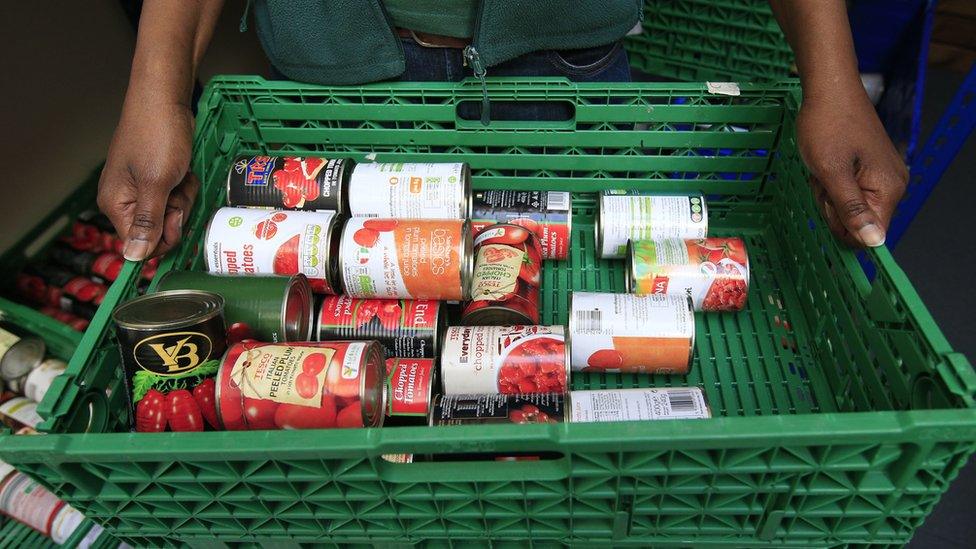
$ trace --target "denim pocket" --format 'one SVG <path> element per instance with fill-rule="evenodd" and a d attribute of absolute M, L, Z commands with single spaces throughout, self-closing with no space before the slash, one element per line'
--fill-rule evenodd
<path fill-rule="evenodd" d="M 572 78 L 592 77 L 613 64 L 622 47 L 619 41 L 607 45 L 581 49 L 565 50 L 552 50 L 548 52 L 549 61 L 556 69 Z"/>

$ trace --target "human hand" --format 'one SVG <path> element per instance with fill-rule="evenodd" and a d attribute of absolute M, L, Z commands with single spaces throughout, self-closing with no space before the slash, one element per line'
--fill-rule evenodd
<path fill-rule="evenodd" d="M 181 238 L 183 219 L 188 215 L 199 188 L 199 181 L 188 171 L 191 152 L 193 121 L 192 113 L 186 105 L 135 101 L 127 101 L 110 146 L 108 157 L 100 178 L 98 192 L 98 206 L 109 218 L 125 243 L 124 254 L 126 259 L 136 261 L 163 254 L 174 246 Z"/>
<path fill-rule="evenodd" d="M 839 93 L 826 97 L 805 97 L 798 119 L 797 135 L 800 152 L 812 175 L 811 184 L 828 226 L 836 236 L 854 247 L 883 246 L 890 219 L 904 192 L 909 177 L 905 163 L 887 135 L 863 89 L 858 89 L 846 94 Z"/>

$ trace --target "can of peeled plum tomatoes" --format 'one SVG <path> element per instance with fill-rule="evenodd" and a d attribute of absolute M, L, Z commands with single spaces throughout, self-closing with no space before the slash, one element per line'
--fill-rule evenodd
<path fill-rule="evenodd" d="M 468 219 L 471 213 L 471 179 L 469 166 L 465 163 L 369 163 L 356 165 L 349 179 L 348 189 L 350 214 L 355 217 L 405 218 L 420 219 Z"/>
<path fill-rule="evenodd" d="M 503 424 L 561 423 L 567 420 L 567 399 L 563 393 L 544 393 L 542 394 L 518 394 L 514 395 L 492 394 L 438 395 L 434 400 L 428 422 L 430 426 Z"/>
<path fill-rule="evenodd" d="M 695 323 L 690 298 L 684 295 L 659 295 L 637 296 L 629 294 L 575 292 L 570 297 L 569 333 L 572 338 L 572 366 L 574 371 L 673 374 L 685 375 L 689 371 L 694 353 Z"/>
<path fill-rule="evenodd" d="M 345 293 L 353 297 L 376 298 L 422 299 L 460 301 L 467 299 L 473 267 L 472 241 L 469 222 L 463 220 L 441 219 L 402 219 L 353 217 L 347 221 L 343 230 L 339 252 L 339 269 Z"/>
<path fill-rule="evenodd" d="M 224 207 L 214 213 L 205 235 L 205 255 L 208 271 L 215 274 L 244 275 L 285 275 L 305 274 L 314 292 L 330 294 L 337 293 L 337 252 L 340 233 L 338 227 L 339 218 L 335 212 L 321 211 L 281 211 Z"/>
<path fill-rule="evenodd" d="M 486 190 L 473 193 L 472 219 L 472 231 L 475 237 L 487 227 L 499 223 L 509 223 L 525 227 L 535 234 L 540 244 L 543 259 L 563 260 L 568 258 L 571 245 L 572 224 L 571 193 L 560 191 L 538 191 Z"/>
<path fill-rule="evenodd" d="M 533 325 L 539 323 L 539 288 L 541 281 L 542 252 L 535 234 L 524 227 L 511 224 L 497 224 L 486 228 L 474 239 L 474 267 L 471 291 L 471 300 L 466 304 L 462 314 L 461 323 L 467 325 L 503 325 L 526 324 Z"/>
<path fill-rule="evenodd" d="M 634 191 L 604 191 L 599 195 L 595 225 L 596 246 L 600 257 L 606 259 L 626 257 L 628 240 L 650 240 L 668 238 L 691 239 L 705 238 L 708 230 L 708 215 L 704 197 L 700 195 L 689 196 L 667 195 L 649 195 Z"/>
<path fill-rule="evenodd" d="M 306 277 L 301 274 L 289 276 L 259 276 L 239 277 L 228 275 L 219 275 L 196 271 L 169 271 L 158 281 L 157 290 L 189 289 L 213 292 L 222 296 L 224 300 L 224 315 L 230 336 L 233 340 L 252 339 L 275 342 L 306 341 L 311 338 L 313 319 L 313 298 L 311 288 Z"/>
<path fill-rule="evenodd" d="M 433 358 L 437 356 L 443 325 L 440 302 L 426 299 L 409 300 L 356 298 L 342 296 L 326 296 L 323 300 L 319 312 L 316 332 L 318 341 L 341 340 L 377 340 L 384 346 L 387 356 L 411 358 Z"/>
<path fill-rule="evenodd" d="M 435 360 L 423 358 L 391 358 L 386 360 L 386 417 L 385 425 L 425 425 L 434 393 L 434 380 L 436 373 Z"/>
<path fill-rule="evenodd" d="M 568 390 L 570 365 L 570 345 L 563 326 L 451 326 L 446 329 L 441 355 L 441 373 L 443 394 L 518 394 L 564 392 Z"/>
<path fill-rule="evenodd" d="M 227 184 L 227 206 L 256 207 L 302 210 L 329 210 L 340 213 L 347 211 L 344 191 L 349 172 L 354 164 L 353 160 L 309 157 L 287 157 L 252 156 L 236 158 L 228 173 Z"/>
<path fill-rule="evenodd" d="M 637 295 L 666 294 L 689 295 L 696 311 L 738 311 L 744 308 L 747 300 L 749 283 L 749 263 L 744 241 L 739 238 L 706 238 L 693 240 L 672 239 L 631 241 L 628 245 L 626 280 L 628 290 Z"/>
<path fill-rule="evenodd" d="M 308 429 L 375 427 L 382 426 L 385 413 L 385 359 L 382 347 L 377 341 L 333 341 L 282 344 L 276 343 L 242 342 L 232 345 L 222 359 L 217 376 L 216 392 L 218 423 L 227 430 Z"/>

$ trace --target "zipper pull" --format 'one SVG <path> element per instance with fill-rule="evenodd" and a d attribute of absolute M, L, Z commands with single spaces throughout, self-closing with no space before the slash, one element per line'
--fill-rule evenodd
<path fill-rule="evenodd" d="M 243 33 L 248 30 L 248 19 L 250 8 L 251 8 L 252 0 L 247 0 L 246 2 L 244 11 L 240 21 L 239 32 Z"/>
<path fill-rule="evenodd" d="M 463 56 L 469 67 L 471 67 L 475 77 L 479 79 L 482 89 L 481 123 L 487 127 L 490 123 L 490 104 L 487 87 L 486 80 L 487 71 L 480 58 L 480 55 L 470 44 L 463 49 Z"/>

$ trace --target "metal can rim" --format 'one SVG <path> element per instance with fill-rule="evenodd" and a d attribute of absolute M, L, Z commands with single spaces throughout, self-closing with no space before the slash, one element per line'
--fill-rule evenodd
<path fill-rule="evenodd" d="M 214 273 L 216 268 L 212 261 L 210 252 L 211 236 L 212 228 L 219 214 L 226 207 L 221 207 L 214 211 L 213 215 L 211 216 L 204 233 L 203 244 L 204 242 L 204 258 L 207 272 Z"/>
<path fill-rule="evenodd" d="M 223 313 L 225 301 L 220 294 L 199 290 L 188 290 L 182 289 L 161 291 L 136 297 L 121 304 L 113 310 L 112 317 L 117 326 L 127 330 L 142 331 L 164 329 L 176 329 L 190 326 L 210 320 Z M 195 295 L 212 300 L 207 303 L 209 308 L 204 313 L 168 323 L 145 323 L 131 322 L 119 319 L 119 312 L 131 307 L 140 305 L 147 301 L 163 300 L 178 294 L 187 295 Z"/>
<path fill-rule="evenodd" d="M 360 297 L 350 294 L 348 285 L 346 279 L 346 269 L 344 264 L 344 260 L 346 256 L 347 240 L 346 236 L 347 232 L 351 230 L 351 226 L 354 220 L 361 218 L 353 217 L 348 217 L 342 224 L 342 229 L 340 232 L 337 264 L 338 262 L 337 270 L 339 271 L 338 275 L 339 289 L 341 293 L 353 297 Z M 319 328 L 320 330 L 321 317 L 319 320 Z"/>
<path fill-rule="evenodd" d="M 606 195 L 605 191 L 601 191 L 597 196 L 598 204 L 595 210 L 594 228 L 595 236 L 595 244 L 597 252 L 597 258 L 605 259 L 608 258 L 604 254 L 603 222 L 604 212 L 603 212 Z"/>
<path fill-rule="evenodd" d="M 462 315 L 461 321 L 461 325 L 470 326 L 503 326 L 516 324 L 529 325 L 540 325 L 538 322 L 528 317 L 520 311 L 499 305 L 489 305 L 489 306 L 478 309 L 467 315 Z M 481 312 L 504 312 L 520 316 L 522 319 L 505 319 L 505 321 L 500 323 L 494 322 L 485 324 L 491 320 L 478 320 Z M 469 318 L 474 317 L 474 322 Z"/>
<path fill-rule="evenodd" d="M 22 388 L 27 376 L 44 361 L 46 354 L 46 344 L 42 338 L 28 334 L 12 344 L 0 358 L 0 378 L 7 383 L 8 387 L 14 382 Z M 13 362 L 12 356 L 11 352 L 18 348 L 24 349 L 28 346 L 32 346 L 32 354 L 26 355 L 27 361 Z"/>
<path fill-rule="evenodd" d="M 300 273 L 290 276 L 282 302 L 281 309 L 281 322 L 280 326 L 282 335 L 285 341 L 291 341 L 289 337 L 287 316 L 288 302 L 293 290 L 297 292 L 305 306 L 305 314 L 300 315 L 306 320 L 306 328 L 303 335 L 300 324 L 296 336 L 302 338 L 294 341 L 306 341 L 310 340 L 314 321 L 314 305 L 312 299 L 312 292 L 307 277 Z"/>
<path fill-rule="evenodd" d="M 361 373 L 359 394 L 364 427 L 382 427 L 385 419 L 387 402 L 386 378 L 385 352 L 379 341 L 375 340 L 361 342 L 366 345 L 361 358 L 360 369 Z M 381 387 L 379 391 L 379 401 L 374 408 L 374 414 L 371 418 L 367 412 L 366 401 L 364 397 L 366 393 L 366 365 L 369 365 L 371 360 L 379 364 L 373 368 L 378 370 L 379 382 Z M 351 344 L 356 342 L 346 342 L 347 346 Z"/>
<path fill-rule="evenodd" d="M 470 220 L 473 212 L 473 206 L 472 179 L 470 165 L 466 162 L 462 162 L 461 165 L 462 191 L 462 202 L 461 207 L 462 219 Z"/>
<path fill-rule="evenodd" d="M 461 263 L 460 267 L 461 297 L 462 302 L 470 300 L 474 266 L 474 254 L 473 250 L 474 246 L 470 220 L 465 219 L 462 223 L 461 230 Z"/>
<path fill-rule="evenodd" d="M 624 263 L 625 269 L 625 288 L 628 294 L 636 294 L 636 276 L 634 246 L 634 242 L 632 239 L 628 239 L 627 246 L 627 258 Z"/>

